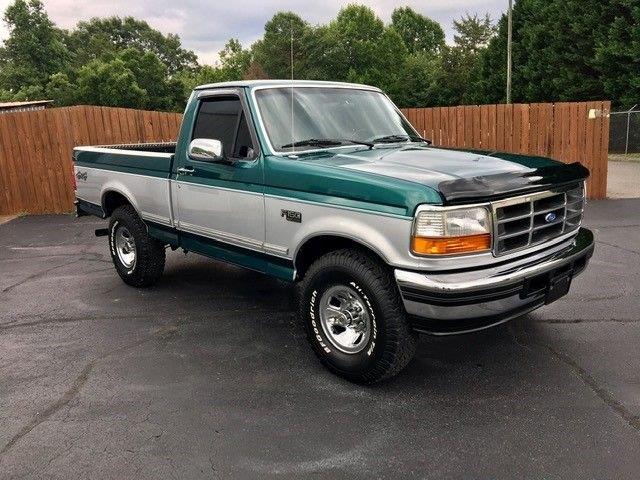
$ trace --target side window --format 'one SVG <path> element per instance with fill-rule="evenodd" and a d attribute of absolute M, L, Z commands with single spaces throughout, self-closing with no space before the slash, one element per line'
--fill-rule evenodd
<path fill-rule="evenodd" d="M 234 96 L 229 97 L 216 97 L 203 100 L 200 105 L 193 132 L 192 138 L 204 138 L 217 139 L 222 142 L 224 155 L 243 158 L 253 156 L 254 151 L 251 137 L 240 100 Z"/>

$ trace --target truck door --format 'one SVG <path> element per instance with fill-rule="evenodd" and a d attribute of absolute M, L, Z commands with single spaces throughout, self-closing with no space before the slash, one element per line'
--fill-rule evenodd
<path fill-rule="evenodd" d="M 185 232 L 182 243 L 184 247 L 259 270 L 263 270 L 260 253 L 265 239 L 263 179 L 262 168 L 255 131 L 246 107 L 242 90 L 226 90 L 220 91 L 200 92 L 198 100 L 189 145 L 217 145 L 222 147 L 220 155 L 209 158 L 195 152 L 202 153 L 202 149 L 187 148 L 176 155 L 176 179 L 173 190 L 176 225 L 181 232 Z M 192 142 L 197 139 L 205 139 L 209 142 Z M 188 130 L 183 129 L 182 136 Z"/>

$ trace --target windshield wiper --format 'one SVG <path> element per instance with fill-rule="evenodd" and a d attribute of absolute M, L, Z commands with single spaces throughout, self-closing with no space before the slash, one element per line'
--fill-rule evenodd
<path fill-rule="evenodd" d="M 391 135 L 388 135 L 376 138 L 371 141 L 374 143 L 395 143 L 405 141 L 417 141 L 427 143 L 429 146 L 433 143 L 429 140 L 418 136 L 406 134 L 395 134 Z"/>
<path fill-rule="evenodd" d="M 344 144 L 350 144 L 365 145 L 372 149 L 375 143 L 369 142 L 356 140 L 346 139 L 320 139 L 313 138 L 309 139 L 301 140 L 287 144 L 282 145 L 278 148 L 289 148 L 309 146 L 325 147 L 336 146 Z"/>

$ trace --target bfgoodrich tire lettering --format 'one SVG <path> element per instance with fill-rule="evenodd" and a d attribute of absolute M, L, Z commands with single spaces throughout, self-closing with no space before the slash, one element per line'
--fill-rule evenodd
<path fill-rule="evenodd" d="M 124 282 L 134 287 L 147 287 L 157 282 L 164 270 L 165 258 L 165 246 L 160 242 L 149 236 L 145 225 L 131 205 L 124 205 L 116 209 L 112 214 L 109 225 L 109 245 L 111 257 L 117 272 Z"/>
<path fill-rule="evenodd" d="M 356 382 L 371 383 L 396 375 L 411 359 L 415 351 L 416 335 L 408 327 L 403 306 L 394 281 L 385 266 L 365 253 L 350 249 L 332 252 L 320 258 L 310 267 L 298 288 L 299 312 L 305 323 L 308 339 L 314 351 L 324 365 L 333 372 Z M 356 340 L 353 348 L 343 342 L 337 342 L 327 330 L 327 323 L 322 321 L 321 299 L 327 291 L 352 292 L 359 300 L 370 322 L 365 346 L 356 344 L 362 337 L 352 335 Z"/>

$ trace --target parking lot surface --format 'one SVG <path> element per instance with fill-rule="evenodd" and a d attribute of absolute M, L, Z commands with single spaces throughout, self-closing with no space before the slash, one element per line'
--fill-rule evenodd
<path fill-rule="evenodd" d="M 116 479 L 201 478 L 505 478 L 640 479 L 640 199 L 590 202 L 585 223 L 597 233 L 596 253 L 587 271 L 574 282 L 569 296 L 530 315 L 483 333 L 447 338 L 421 337 L 418 355 L 398 377 L 372 387 L 355 386 L 330 374 L 316 362 L 292 309 L 288 285 L 254 273 L 191 254 L 169 253 L 165 275 L 156 287 L 139 291 L 123 284 L 111 265 L 105 238 L 95 238 L 92 231 L 105 223 L 99 220 L 66 216 L 23 217 L 0 226 L 0 478 L 112 478 Z"/>

